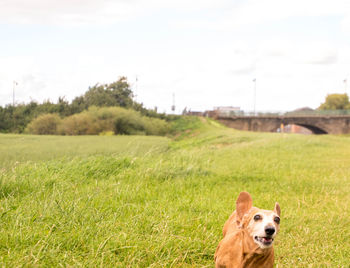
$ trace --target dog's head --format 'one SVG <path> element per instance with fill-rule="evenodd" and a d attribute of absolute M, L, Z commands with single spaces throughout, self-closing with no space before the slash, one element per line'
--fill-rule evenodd
<path fill-rule="evenodd" d="M 260 209 L 252 206 L 252 199 L 249 193 L 245 192 L 241 192 L 236 202 L 236 207 L 237 217 L 236 217 L 238 228 L 245 228 L 256 244 L 262 249 L 271 247 L 277 234 L 279 230 L 281 209 L 277 202 L 273 211 Z"/>

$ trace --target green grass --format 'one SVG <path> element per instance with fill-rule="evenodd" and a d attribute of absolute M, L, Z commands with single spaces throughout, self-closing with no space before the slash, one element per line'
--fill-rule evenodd
<path fill-rule="evenodd" d="M 235 201 L 240 191 L 249 191 L 257 207 L 272 209 L 275 201 L 279 202 L 282 210 L 281 231 L 276 241 L 276 266 L 281 267 L 349 267 L 350 251 L 350 194 L 350 138 L 341 136 L 311 136 L 242 132 L 225 128 L 213 121 L 197 122 L 190 119 L 191 130 L 185 135 L 178 135 L 174 141 L 167 138 L 134 136 L 72 137 L 0 135 L 0 160 L 3 165 L 0 173 L 0 264 L 6 267 L 24 266 L 29 267 L 73 266 L 96 267 L 213 267 L 213 255 L 220 239 L 223 225 L 234 208 Z M 178 130 L 186 129 L 186 122 L 179 122 Z"/>
<path fill-rule="evenodd" d="M 35 162 L 43 160 L 43 161 L 62 158 L 71 158 L 79 156 L 82 157 L 101 155 L 107 156 L 135 156 L 165 151 L 168 147 L 169 139 L 163 137 L 153 136 L 60 136 L 28 135 L 6 134 L 0 134 L 0 166 L 4 167 L 18 162 L 20 163 L 30 161 Z"/>

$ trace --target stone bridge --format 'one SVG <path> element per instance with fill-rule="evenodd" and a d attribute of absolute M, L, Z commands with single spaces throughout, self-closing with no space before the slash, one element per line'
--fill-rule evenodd
<path fill-rule="evenodd" d="M 346 134 L 350 133 L 350 115 L 337 115 L 329 116 L 319 115 L 305 116 L 299 115 L 273 116 L 220 116 L 218 115 L 213 117 L 228 127 L 229 127 L 241 130 L 253 131 L 268 132 L 276 132 L 278 128 L 281 128 L 282 124 L 285 125 L 295 124 L 306 128 L 310 130 L 315 134 Z"/>

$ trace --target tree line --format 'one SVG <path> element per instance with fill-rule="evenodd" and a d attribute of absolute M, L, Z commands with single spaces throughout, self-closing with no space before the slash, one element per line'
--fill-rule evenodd
<path fill-rule="evenodd" d="M 50 114 L 54 114 L 62 118 L 68 117 L 74 115 L 87 111 L 91 107 L 121 107 L 130 110 L 137 111 L 141 116 L 161 119 L 166 120 L 171 120 L 172 116 L 157 113 L 157 109 L 146 109 L 142 103 L 138 103 L 132 99 L 134 96 L 126 77 L 120 77 L 118 80 L 109 84 L 97 84 L 91 87 L 82 95 L 75 98 L 69 103 L 64 97 L 59 97 L 58 101 L 55 103 L 48 100 L 41 103 L 33 101 L 27 104 L 23 103 L 15 105 L 10 104 L 3 107 L 0 106 L 0 132 L 5 133 L 22 133 L 26 131 L 28 124 L 41 115 Z"/>
<path fill-rule="evenodd" d="M 165 131 L 165 125 L 159 121 L 153 120 L 151 125 L 146 118 L 153 118 L 168 121 L 172 120 L 175 116 L 157 113 L 157 109 L 146 109 L 142 103 L 138 103 L 132 99 L 134 96 L 126 77 L 120 77 L 118 80 L 109 84 L 97 84 L 89 88 L 84 94 L 75 98 L 70 103 L 63 97 L 59 97 L 58 101 L 55 103 L 48 100 L 41 103 L 33 101 L 15 105 L 10 104 L 0 108 L 0 132 L 5 133 L 23 133 L 26 131 L 36 134 L 57 134 L 72 135 L 77 133 L 84 134 L 98 134 L 97 131 L 112 131 L 117 134 L 144 133 L 148 134 L 161 133 Z M 318 110 L 350 110 L 350 104 L 348 94 L 330 94 L 326 96 L 325 102 L 318 107 Z M 103 120 L 98 116 L 93 114 L 93 110 L 97 115 L 101 112 L 90 107 L 119 107 L 128 111 L 118 109 L 118 113 L 125 115 L 122 119 L 117 115 L 116 110 L 109 110 L 108 113 L 117 121 L 113 126 L 109 125 L 108 129 L 103 129 L 95 122 Z M 87 122 L 92 123 L 85 132 L 81 130 L 79 124 L 87 124 Z M 47 114 L 56 116 L 42 116 Z M 32 121 L 39 117 L 37 122 Z M 158 126 L 153 128 L 151 130 L 150 126 Z M 49 130 L 51 125 L 53 129 Z M 122 130 L 121 126 L 125 126 Z"/>

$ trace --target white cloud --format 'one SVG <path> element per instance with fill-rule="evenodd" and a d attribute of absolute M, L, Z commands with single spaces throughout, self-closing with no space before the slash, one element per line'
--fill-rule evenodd
<path fill-rule="evenodd" d="M 331 4 L 328 0 L 310 0 L 306 1 L 302 0 L 263 0 L 265 1 L 257 0 L 250 0 L 238 8 L 234 9 L 232 14 L 234 21 L 240 24 L 254 24 L 268 21 L 272 21 L 284 19 L 292 17 L 313 16 L 324 16 L 344 14 L 345 12 L 349 12 L 349 8 L 350 6 L 349 1 L 343 0 L 333 0 Z"/>
<path fill-rule="evenodd" d="M 194 28 L 200 28 L 216 30 L 223 30 L 238 29 L 244 26 L 251 25 L 256 25 L 267 22 L 274 22 L 290 18 L 307 17 L 334 16 L 344 16 L 343 28 L 349 30 L 350 28 L 350 2 L 347 0 L 334 0 L 331 2 L 327 0 L 247 0 L 239 2 L 239 4 L 228 6 L 222 6 L 222 11 L 219 16 L 208 19 L 190 19 L 178 21 L 175 23 L 178 27 L 185 28 L 189 27 Z"/>
<path fill-rule="evenodd" d="M 284 62 L 302 64 L 334 64 L 338 62 L 338 48 L 330 43 L 322 42 L 314 42 L 299 40 L 300 41 L 289 42 L 286 40 L 281 40 L 276 39 L 272 40 L 263 41 L 259 46 L 258 57 L 259 61 L 268 61 L 280 64 Z"/>
<path fill-rule="evenodd" d="M 141 11 L 137 7 L 133 5 L 131 1 L 85 0 L 68 0 L 70 1 L 54 0 L 4 0 L 0 2 L 0 19 L 3 22 L 25 24 L 31 23 L 42 24 L 82 24 L 99 22 L 100 23 L 110 23 L 114 22 L 137 15 Z"/>
<path fill-rule="evenodd" d="M 92 24 L 108 34 L 98 36 L 105 42 L 93 40 L 74 38 L 74 26 L 64 43 L 59 38 L 47 39 L 41 52 L 26 48 L 28 40 L 31 46 L 43 47 L 40 39 L 19 36 L 14 50 L 7 49 L 9 56 L 0 58 L 1 105 L 11 102 L 12 80 L 18 80 L 18 102 L 29 101 L 29 97 L 39 101 L 49 98 L 55 102 L 59 96 L 66 96 L 69 100 L 85 92 L 88 87 L 98 82 L 107 83 L 114 81 L 121 75 L 127 75 L 130 82 L 134 82 L 135 76 L 139 75 L 138 99 L 148 107 L 158 106 L 160 111 L 169 110 L 172 103 L 172 93 L 176 91 L 176 104 L 179 112 L 186 106 L 195 110 L 210 109 L 214 106 L 227 105 L 239 106 L 245 109 L 252 109 L 253 93 L 252 79 L 256 77 L 258 82 L 257 109 L 293 109 L 303 106 L 317 107 L 327 93 L 342 89 L 342 81 L 349 75 L 345 72 L 350 69 L 350 52 L 347 42 L 335 35 L 319 37 L 317 30 L 312 39 L 295 36 L 296 28 L 289 39 L 288 29 L 275 29 L 270 33 L 272 37 L 259 32 L 261 23 L 273 21 L 277 25 L 285 19 L 306 16 L 334 16 L 343 20 L 341 27 L 345 32 L 350 23 L 348 5 L 346 0 L 322 1 L 311 0 L 307 1 L 255 0 L 239 1 L 219 0 L 171 1 L 155 0 L 70 0 L 0 0 L 0 22 L 53 25 L 84 25 L 88 27 Z M 164 21 L 168 14 L 174 26 L 182 26 L 181 31 L 167 26 L 160 30 L 169 30 L 164 36 L 150 28 L 150 34 L 138 31 L 134 23 L 130 28 L 128 23 L 135 18 L 143 23 L 142 31 Z M 109 34 L 104 25 L 123 21 L 123 31 L 127 34 L 123 40 L 112 39 L 109 35 L 120 35 L 119 28 L 115 27 L 114 32 Z M 248 25 L 256 26 L 247 34 L 237 31 Z M 15 49 L 20 48 L 23 43 L 22 56 L 17 56 Z M 65 38 L 65 31 L 61 30 L 57 36 Z M 9 41 L 10 46 L 13 36 L 8 35 Z M 29 29 L 35 32 L 35 25 Z M 56 27 L 52 27 L 53 37 Z M 287 32 L 281 37 L 281 31 Z"/>
<path fill-rule="evenodd" d="M 191 11 L 206 9 L 220 8 L 228 3 L 228 0 L 218 0 L 214 1 L 208 0 L 197 0 L 193 1 L 181 0 L 172 0 L 168 1 L 156 0 L 68 0 L 2 0 L 0 3 L 0 21 L 8 23 L 29 24 L 79 25 L 92 24 L 109 24 L 118 22 L 124 20 L 132 19 L 138 16 L 149 15 L 163 9 L 171 9 Z"/>

